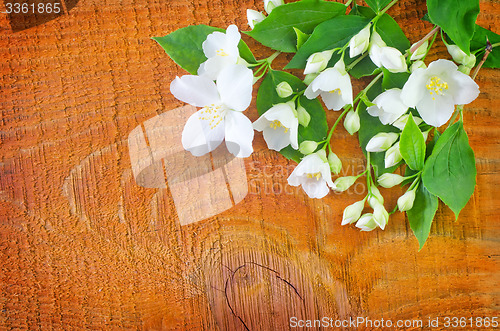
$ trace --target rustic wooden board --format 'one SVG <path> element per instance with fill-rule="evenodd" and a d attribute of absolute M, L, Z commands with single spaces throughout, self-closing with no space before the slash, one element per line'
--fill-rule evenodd
<path fill-rule="evenodd" d="M 164 35 L 189 24 L 206 24 L 221 27 L 234 23 L 246 31 L 246 8 L 264 9 L 260 1 L 240 0 L 159 1 L 153 0 L 66 0 L 65 13 L 53 20 L 13 33 L 6 15 L 0 14 L 0 105 L 0 328 L 5 329 L 54 329 L 245 330 L 287 330 L 290 316 L 309 320 L 326 316 L 336 319 L 361 316 L 389 319 L 423 319 L 448 316 L 464 317 L 493 316 L 499 312 L 499 256 L 500 118 L 498 112 L 500 77 L 497 70 L 482 70 L 478 79 L 482 94 L 466 108 L 465 123 L 477 161 L 478 174 L 476 191 L 457 221 L 447 208 L 441 205 L 427 243 L 421 252 L 404 216 L 396 213 L 385 230 L 362 234 L 353 227 L 340 227 L 342 208 L 362 197 L 362 185 L 353 194 L 331 194 L 323 200 L 310 200 L 303 192 L 286 186 L 286 179 L 294 164 L 267 149 L 260 133 L 254 141 L 255 153 L 245 161 L 250 184 L 248 197 L 234 207 L 214 217 L 184 226 L 180 226 L 169 189 L 142 188 L 134 182 L 127 144 L 128 133 L 148 119 L 182 105 L 169 92 L 169 84 L 175 76 L 184 74 L 149 37 Z M 425 12 L 424 0 L 401 0 L 391 11 L 414 43 L 432 27 L 419 19 Z M 364 165 L 356 139 L 339 129 L 334 143 L 348 173 L 357 173 Z M 479 24 L 499 33 L 500 9 L 498 0 L 482 0 Z M 393 207 L 401 191 L 383 191 L 389 207 Z M 281 54 L 275 66 L 285 65 L 287 56 Z M 259 58 L 271 53 L 259 47 L 256 54 Z M 254 121 L 257 117 L 254 103 L 248 112 Z M 339 113 L 328 112 L 329 124 L 333 122 Z M 434 57 L 445 53 L 442 43 Z M 257 44 L 244 37 L 254 49 Z M 359 90 L 365 81 L 354 86 Z"/>

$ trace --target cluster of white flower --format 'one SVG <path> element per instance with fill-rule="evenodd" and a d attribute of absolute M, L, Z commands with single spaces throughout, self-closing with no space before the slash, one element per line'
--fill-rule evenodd
<path fill-rule="evenodd" d="M 235 25 L 229 26 L 226 33 L 212 32 L 203 43 L 202 48 L 207 60 L 200 65 L 197 75 L 178 77 L 171 83 L 171 91 L 176 98 L 202 109 L 191 116 L 185 126 L 182 136 L 183 147 L 194 155 L 202 155 L 215 149 L 225 139 L 228 150 L 237 157 L 248 157 L 253 151 L 252 143 L 255 130 L 262 132 L 268 148 L 277 151 L 289 146 L 303 154 L 303 158 L 288 178 L 289 185 L 302 187 L 310 198 L 321 198 L 327 195 L 331 189 L 341 192 L 347 190 L 363 173 L 370 177 L 370 169 L 357 176 L 340 177 L 333 181 L 332 174 L 339 174 L 342 164 L 337 155 L 332 152 L 329 141 L 331 133 L 325 141 L 304 141 L 299 144 L 299 126 L 308 127 L 311 116 L 297 99 L 302 95 L 311 100 L 320 96 L 326 108 L 336 111 L 345 109 L 340 118 L 345 115 L 344 126 L 351 135 L 360 130 L 359 106 L 361 102 L 367 105 L 367 113 L 379 119 L 382 124 L 397 127 L 400 132 L 380 132 L 371 138 L 366 146 L 366 152 L 385 152 L 385 167 L 389 168 L 400 163 L 403 159 L 400 149 L 401 132 L 411 116 L 416 125 L 425 124 L 438 128 L 449 121 L 457 105 L 462 105 L 472 102 L 479 95 L 479 86 L 467 75 L 475 61 L 474 55 L 467 55 L 454 45 L 447 45 L 448 50 L 459 67 L 451 61 L 442 59 L 433 62 L 427 67 L 423 61 L 428 51 L 429 43 L 425 40 L 415 44 L 404 54 L 394 47 L 389 47 L 375 30 L 374 24 L 369 24 L 353 37 L 345 47 L 322 51 L 308 56 L 304 71 L 306 90 L 296 92 L 286 81 L 277 84 L 276 89 L 278 96 L 284 99 L 296 94 L 291 100 L 275 104 L 253 123 L 242 113 L 249 107 L 252 97 L 252 86 L 260 76 L 256 77 L 248 64 L 240 58 L 238 47 L 241 37 Z M 403 87 L 388 89 L 369 101 L 364 91 L 354 100 L 350 74 L 344 61 L 344 52 L 348 46 L 350 58 L 366 55 L 378 67 L 392 73 L 409 73 L 409 77 Z M 368 193 L 364 199 L 347 207 L 344 212 L 342 225 L 355 223 L 363 232 L 377 228 L 385 229 L 389 215 L 384 206 L 384 199 L 375 185 L 368 184 Z M 416 180 L 397 202 L 399 211 L 406 211 L 412 208 L 418 184 Z M 387 173 L 376 179 L 379 185 L 386 188 L 401 184 L 406 179 L 413 178 Z M 248 25 L 252 28 L 267 17 L 262 13 L 252 10 L 247 10 Z M 264 0 L 266 13 L 283 4 L 283 0 Z M 327 66 L 335 54 L 340 54 L 340 59 L 331 67 Z M 362 214 L 366 201 L 372 209 L 372 213 Z M 420 117 L 410 115 L 414 107 Z M 430 129 L 422 133 L 425 141 Z"/>

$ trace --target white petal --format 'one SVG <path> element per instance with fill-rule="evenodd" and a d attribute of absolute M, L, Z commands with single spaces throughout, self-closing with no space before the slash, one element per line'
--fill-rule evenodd
<path fill-rule="evenodd" d="M 182 144 L 184 148 L 189 151 L 195 156 L 201 156 L 215 149 L 221 143 L 224 138 L 224 121 L 222 121 L 212 129 L 210 127 L 207 121 L 200 120 L 199 117 L 201 110 L 188 117 L 189 118 L 184 127 L 182 134 Z"/>
<path fill-rule="evenodd" d="M 369 50 L 369 56 L 371 60 L 377 67 L 381 67 L 382 66 L 381 59 L 382 51 L 382 47 L 381 47 L 377 45 L 372 45 Z"/>
<path fill-rule="evenodd" d="M 299 148 L 298 141 L 298 119 L 295 119 L 296 123 L 293 123 L 290 129 L 290 143 L 292 147 L 293 148 L 297 150 Z"/>
<path fill-rule="evenodd" d="M 289 129 L 285 133 L 285 128 L 281 127 L 274 129 L 269 126 L 263 130 L 263 135 L 267 145 L 269 149 L 279 151 L 290 144 L 290 135 L 291 133 Z"/>
<path fill-rule="evenodd" d="M 434 101 L 433 96 L 429 95 L 424 96 L 417 105 L 416 107 L 423 120 L 428 124 L 433 126 L 438 127 L 446 123 L 450 118 L 455 108 L 454 105 L 453 99 L 449 94 L 445 95 L 434 96 Z"/>
<path fill-rule="evenodd" d="M 451 61 L 443 59 L 439 59 L 429 64 L 428 68 L 429 76 L 436 76 L 440 77 L 443 73 L 456 71 L 458 68 L 456 64 L 455 64 Z"/>
<path fill-rule="evenodd" d="M 233 60 L 226 57 L 216 56 L 210 58 L 201 64 L 198 70 L 198 75 L 207 77 L 211 80 L 216 80 L 220 72 L 227 66 L 235 63 L 236 59 Z"/>
<path fill-rule="evenodd" d="M 343 75 L 342 75 L 339 81 L 342 98 L 346 105 L 347 104 L 351 104 L 352 106 L 353 101 L 353 97 L 352 86 L 350 78 L 351 77 L 347 74 Z"/>
<path fill-rule="evenodd" d="M 346 103 L 343 98 L 342 95 L 337 92 L 322 92 L 321 95 L 323 101 L 328 109 L 335 110 L 340 110 L 344 105 L 345 107 Z"/>
<path fill-rule="evenodd" d="M 402 55 L 400 51 L 395 48 L 391 47 L 383 47 L 380 59 L 382 66 L 390 71 L 395 73 L 399 72 L 403 72 L 407 70 L 407 66 L 405 58 Z"/>
<path fill-rule="evenodd" d="M 251 70 L 242 65 L 229 65 L 222 70 L 217 78 L 217 87 L 223 104 L 224 104 L 231 109 L 238 111 L 244 111 L 250 104 L 252 96 L 253 74 Z"/>
<path fill-rule="evenodd" d="M 467 104 L 473 101 L 478 97 L 479 93 L 479 86 L 473 81 L 471 77 L 460 72 L 457 71 L 452 74 L 452 78 L 455 83 L 455 90 L 453 94 L 454 103 L 460 105 Z"/>
<path fill-rule="evenodd" d="M 427 82 L 428 77 L 426 73 L 428 69 L 419 68 L 414 71 L 410 76 L 408 80 L 403 87 L 401 95 L 402 102 L 409 107 L 415 107 L 419 101 L 423 98 L 427 91 L 425 86 Z"/>
<path fill-rule="evenodd" d="M 220 100 L 215 83 L 207 77 L 190 75 L 185 75 L 180 78 L 176 77 L 170 86 L 171 93 L 178 99 L 197 107 L 203 107 L 207 105 L 219 103 Z"/>
<path fill-rule="evenodd" d="M 203 43 L 202 46 L 204 53 L 207 58 L 218 56 L 221 50 L 226 54 L 230 56 L 237 57 L 239 54 L 237 47 L 241 37 L 236 26 L 231 24 L 227 29 L 226 33 L 220 32 L 219 31 L 211 33 Z"/>
<path fill-rule="evenodd" d="M 311 198 L 315 198 L 319 199 L 324 197 L 328 194 L 330 190 L 327 185 L 326 181 L 322 179 L 317 180 L 316 178 L 308 178 L 307 180 L 302 183 L 302 187 L 306 194 Z"/>
<path fill-rule="evenodd" d="M 314 99 L 320 94 L 320 90 L 313 90 L 312 84 L 308 86 L 305 91 L 304 94 L 308 99 Z"/>
<path fill-rule="evenodd" d="M 225 138 L 228 151 L 237 157 L 243 158 L 244 157 L 248 157 L 253 151 L 252 143 L 254 135 L 254 131 L 250 120 L 246 116 L 239 112 L 235 111 L 228 111 L 225 117 Z"/>

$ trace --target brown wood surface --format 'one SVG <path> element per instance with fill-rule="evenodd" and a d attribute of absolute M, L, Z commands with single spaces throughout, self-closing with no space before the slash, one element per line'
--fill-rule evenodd
<path fill-rule="evenodd" d="M 133 178 L 127 143 L 129 132 L 148 119 L 182 105 L 169 93 L 169 85 L 175 76 L 185 74 L 150 37 L 164 35 L 189 24 L 206 24 L 221 27 L 234 23 L 246 31 L 246 8 L 264 9 L 259 0 L 81 0 L 69 12 L 43 24 L 13 32 L 5 14 L 0 14 L 0 152 L 0 329 L 68 329 L 236 330 L 287 330 L 289 318 L 312 319 L 328 316 L 335 319 L 364 316 L 374 319 L 424 319 L 447 316 L 470 317 L 499 315 L 500 156 L 499 71 L 483 69 L 477 80 L 482 92 L 477 100 L 466 107 L 465 124 L 475 154 L 478 173 L 476 191 L 456 222 L 449 208 L 441 204 L 428 241 L 421 252 L 403 214 L 393 215 L 385 231 L 362 233 L 353 227 L 340 227 L 342 209 L 362 196 L 362 185 L 358 194 L 332 194 L 321 200 L 311 200 L 300 190 L 286 189 L 286 177 L 295 164 L 267 149 L 260 133 L 254 141 L 255 153 L 245 161 L 250 184 L 248 196 L 236 206 L 215 217 L 180 227 L 169 189 L 140 188 Z M 431 25 L 418 19 L 426 12 L 424 0 L 402 0 L 390 11 L 414 43 L 431 29 Z M 357 173 L 364 163 L 356 138 L 339 129 L 335 136 L 335 148 L 344 163 L 346 174 Z M 499 0 L 482 0 L 478 24 L 499 33 Z M 401 190 L 384 190 L 388 209 L 393 207 Z M 244 36 L 259 58 L 271 53 Z M 432 57 L 447 56 L 441 43 Z M 253 121 L 257 117 L 254 103 L 247 112 Z M 286 64 L 287 56 L 278 57 L 276 67 Z M 328 112 L 329 124 L 338 116 L 338 112 Z M 358 81 L 354 89 L 359 90 L 367 81 Z"/>

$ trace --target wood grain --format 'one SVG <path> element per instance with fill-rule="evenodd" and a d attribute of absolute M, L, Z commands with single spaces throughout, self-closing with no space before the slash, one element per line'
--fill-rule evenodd
<path fill-rule="evenodd" d="M 148 119 L 182 105 L 169 92 L 169 85 L 176 75 L 184 74 L 149 37 L 164 35 L 189 24 L 208 24 L 222 28 L 234 23 L 246 31 L 246 8 L 264 10 L 260 1 L 240 0 L 161 1 L 149 0 L 81 0 L 68 13 L 41 25 L 13 33 L 6 15 L 0 16 L 0 95 L 0 329 L 48 330 L 53 329 L 235 330 L 286 330 L 291 316 L 301 319 L 365 317 L 398 320 L 448 316 L 467 317 L 499 315 L 499 256 L 500 118 L 498 114 L 500 78 L 497 70 L 483 69 L 477 80 L 482 92 L 478 99 L 466 108 L 465 123 L 476 158 L 478 171 L 476 192 L 456 222 L 450 210 L 441 204 L 426 246 L 418 253 L 418 244 L 402 214 L 393 215 L 385 231 L 362 233 L 351 227 L 340 227 L 342 209 L 364 195 L 362 184 L 350 194 L 331 194 L 323 200 L 311 200 L 301 191 L 286 186 L 286 179 L 295 165 L 267 149 L 261 135 L 254 140 L 255 153 L 245 161 L 250 192 L 241 203 L 217 216 L 181 227 L 169 189 L 142 188 L 134 182 L 126 139 L 131 131 Z M 402 0 L 390 11 L 414 43 L 432 28 L 420 19 L 426 11 L 424 0 Z M 346 174 L 359 172 L 364 162 L 356 140 L 341 129 L 335 135 L 335 148 L 344 163 Z M 483 0 L 478 24 L 499 33 L 500 9 L 496 0 Z M 384 190 L 388 208 L 394 206 L 400 190 Z M 259 58 L 271 54 L 244 36 Z M 441 43 L 430 59 L 446 55 Z M 290 56 L 281 54 L 275 67 L 283 66 Z M 253 121 L 257 116 L 254 103 L 247 112 Z M 329 124 L 335 120 L 339 113 L 328 112 Z M 364 79 L 355 84 L 356 91 L 367 83 Z"/>

